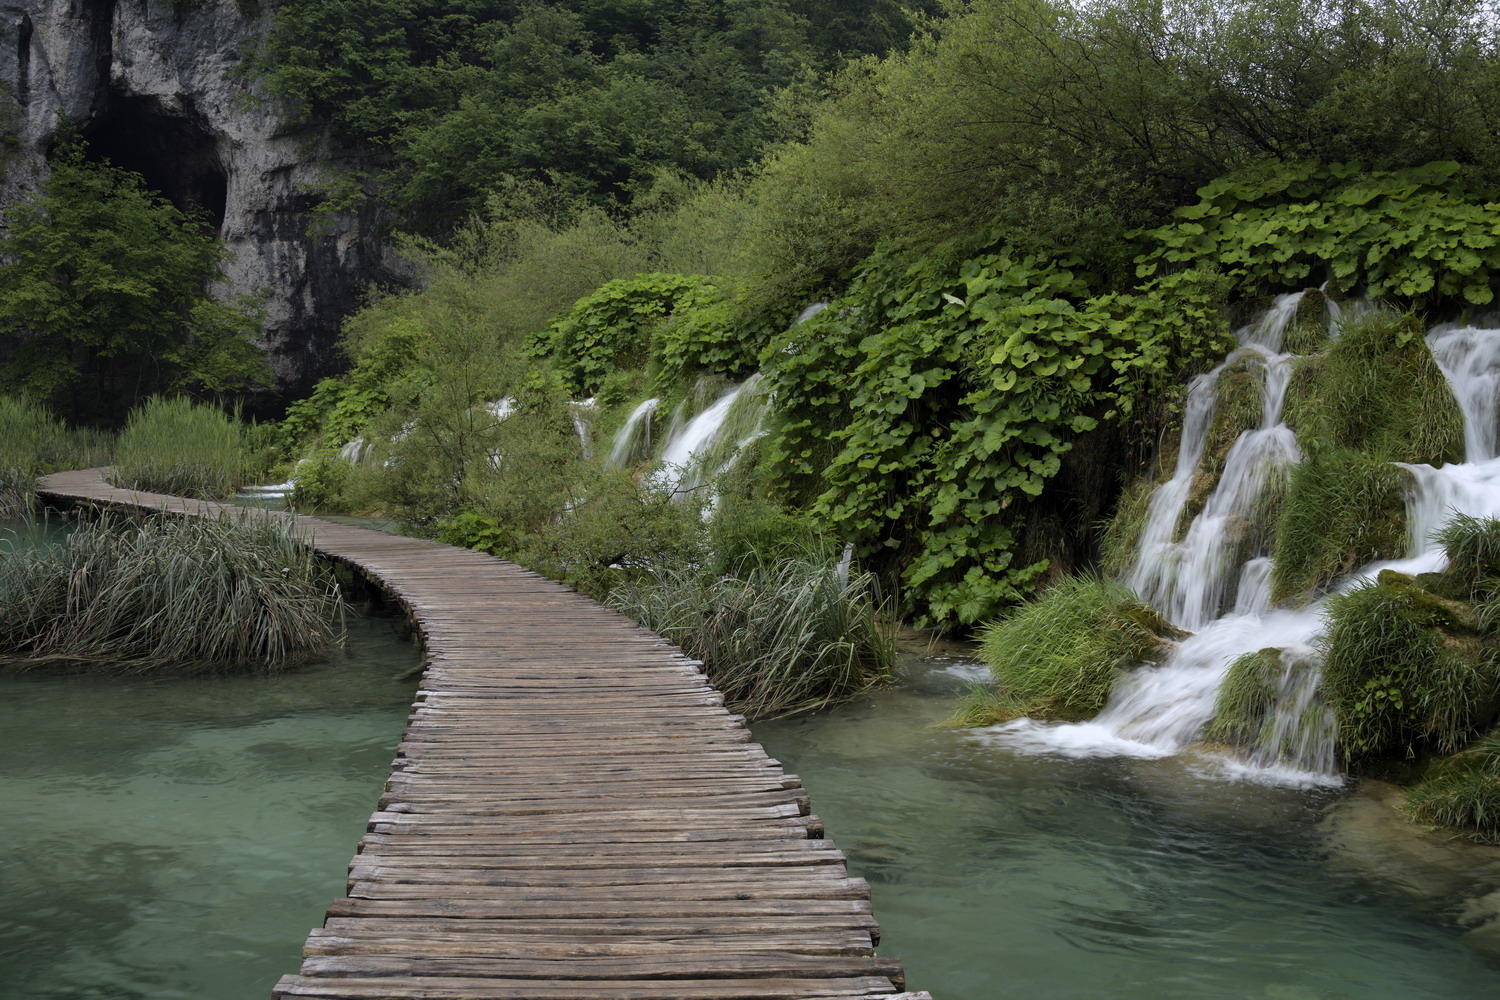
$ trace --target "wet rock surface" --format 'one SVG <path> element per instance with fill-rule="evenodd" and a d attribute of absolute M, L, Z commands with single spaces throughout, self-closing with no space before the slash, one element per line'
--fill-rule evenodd
<path fill-rule="evenodd" d="M 10 0 L 0 3 L 0 128 L 5 134 L 0 205 L 13 203 L 46 180 L 46 153 L 69 122 L 89 140 L 92 152 L 137 172 L 180 207 L 198 211 L 218 232 L 231 253 L 218 294 L 227 299 L 251 295 L 265 316 L 261 342 L 283 387 L 298 390 L 332 368 L 337 327 L 368 281 L 384 276 L 376 217 L 367 212 L 313 216 L 319 184 L 341 168 L 368 166 L 315 130 L 290 123 L 280 107 L 258 94 L 243 70 L 243 60 L 267 28 L 269 7 L 251 0 L 200 0 L 191 4 L 162 0 Z"/>

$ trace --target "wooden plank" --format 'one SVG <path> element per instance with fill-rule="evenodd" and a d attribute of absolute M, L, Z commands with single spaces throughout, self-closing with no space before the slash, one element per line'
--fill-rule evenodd
<path fill-rule="evenodd" d="M 802 785 L 754 741 L 742 718 L 725 709 L 698 662 L 634 622 L 534 573 L 477 552 L 296 516 L 115 489 L 93 470 L 45 477 L 40 492 L 52 502 L 94 502 L 198 516 L 264 517 L 294 524 L 324 556 L 359 571 L 405 610 L 423 643 L 425 664 L 384 791 L 349 867 L 347 895 L 330 904 L 324 924 L 308 936 L 301 971 L 278 982 L 274 997 L 332 1000 L 825 1000 L 896 996 L 904 984 L 900 963 L 873 953 L 879 937 L 865 881 L 849 876 L 843 854 L 827 841 Z"/>

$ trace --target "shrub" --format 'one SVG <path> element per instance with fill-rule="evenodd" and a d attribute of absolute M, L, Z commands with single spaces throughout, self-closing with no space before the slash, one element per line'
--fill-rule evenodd
<path fill-rule="evenodd" d="M 688 654 L 702 660 L 711 682 L 724 694 L 728 705 L 752 718 L 769 718 L 819 708 L 860 692 L 889 675 L 895 654 L 894 626 L 872 576 L 853 573 L 846 581 L 832 562 L 793 560 L 776 565 L 759 565 L 738 576 L 715 576 L 685 565 L 655 565 L 645 577 L 622 585 L 610 598 L 611 605 L 682 647 Z"/>
<path fill-rule="evenodd" d="M 1407 792 L 1407 808 L 1417 821 L 1451 829 L 1463 836 L 1491 843 L 1500 843 L 1500 730 L 1494 730 L 1461 752 L 1435 764 L 1424 779 Z"/>
<path fill-rule="evenodd" d="M 331 572 L 283 522 L 252 514 L 217 519 L 160 515 L 139 520 L 108 513 L 77 526 L 61 544 L 7 554 L 0 562 L 0 659 L 20 667 L 85 666 L 139 673 L 169 667 L 201 671 L 239 669 L 271 671 L 342 642 L 343 602 Z"/>
<path fill-rule="evenodd" d="M 1497 684 L 1496 666 L 1475 632 L 1479 621 L 1471 607 L 1422 590 L 1412 578 L 1385 570 L 1378 581 L 1328 599 L 1328 628 L 1319 640 L 1324 662 L 1324 690 L 1339 722 L 1339 747 L 1350 761 L 1396 755 L 1414 755 L 1421 747 L 1449 753 L 1461 746 L 1494 713 Z"/>
<path fill-rule="evenodd" d="M 1306 597 L 1372 560 L 1399 556 L 1408 544 L 1404 495 L 1409 473 L 1390 463 L 1347 449 L 1334 449 L 1313 455 L 1293 469 L 1277 523 L 1273 548 L 1272 595 L 1277 602 Z"/>
<path fill-rule="evenodd" d="M 244 479 L 248 459 L 243 430 L 239 422 L 219 409 L 179 397 L 154 397 L 132 412 L 117 442 L 113 479 L 116 484 L 129 489 L 206 499 L 221 499 L 230 495 Z"/>
<path fill-rule="evenodd" d="M 1163 656 L 1166 640 L 1183 636 L 1121 584 L 1090 575 L 1064 579 L 1002 619 L 980 629 L 981 658 L 989 665 L 1003 702 L 1025 704 L 1027 715 L 1074 719 L 1092 716 L 1104 707 L 1120 671 Z"/>

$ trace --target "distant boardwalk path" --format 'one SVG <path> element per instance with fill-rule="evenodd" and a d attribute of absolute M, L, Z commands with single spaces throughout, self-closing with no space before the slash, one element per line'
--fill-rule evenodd
<path fill-rule="evenodd" d="M 873 955 L 876 929 L 864 880 L 849 877 L 842 855 L 825 839 L 798 780 L 768 756 L 691 661 L 669 643 L 607 608 L 513 564 L 474 551 L 282 513 L 295 521 L 322 554 L 356 568 L 402 603 L 422 631 L 426 669 L 385 790 L 350 866 L 347 895 L 331 903 L 324 926 L 308 936 L 301 970 L 277 983 L 273 997 L 348 1000 L 735 1000 L 890 997 L 903 986 L 900 963 Z M 112 504 L 211 516 L 241 508 L 116 489 L 90 469 L 44 477 L 39 490 L 52 502 Z"/>

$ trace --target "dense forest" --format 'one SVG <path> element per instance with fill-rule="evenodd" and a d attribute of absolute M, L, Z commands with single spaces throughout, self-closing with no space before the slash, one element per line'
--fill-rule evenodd
<path fill-rule="evenodd" d="M 1299 312 L 1273 349 L 1300 355 L 1285 404 L 1299 459 L 1236 529 L 1234 559 L 1267 558 L 1277 603 L 1305 607 L 1362 564 L 1404 555 L 1403 466 L 1463 461 L 1461 417 L 1422 340 L 1429 326 L 1483 317 L 1500 272 L 1500 55 L 1491 5 L 1449 0 L 1102 0 L 944 0 L 907 8 L 888 0 L 591 0 L 579 3 L 286 0 L 245 70 L 261 99 L 370 152 L 370 169 L 326 177 L 324 211 L 377 205 L 413 280 L 377 289 L 343 327 L 347 369 L 289 405 L 284 421 L 244 431 L 248 467 L 293 478 L 299 508 L 389 515 L 415 532 L 511 558 L 625 610 L 711 662 L 756 665 L 718 683 L 768 715 L 861 689 L 889 665 L 889 618 L 961 636 L 981 635 L 997 676 L 964 710 L 970 724 L 1097 713 L 1127 665 L 1155 659 L 1183 633 L 1116 583 L 1135 562 L 1153 491 L 1173 477 L 1194 377 L 1220 371 L 1241 327 L 1282 296 L 1310 289 L 1300 307 L 1365 318 L 1341 328 Z M 0 245 L 0 318 L 26 335 L 0 362 L 0 386 L 26 392 L 74 422 L 119 423 L 136 399 L 176 391 L 224 402 L 262 378 L 242 348 L 253 314 L 205 295 L 218 263 L 212 238 L 170 205 L 73 144 L 60 148 L 46 190 L 15 212 Z M 1322 697 L 1337 710 L 1341 762 L 1416 778 L 1433 756 L 1471 754 L 1434 779 L 1488 804 L 1427 813 L 1496 833 L 1500 532 L 1487 519 L 1444 529 L 1452 566 L 1334 597 Z M 1239 359 L 1217 377 L 1218 408 L 1177 535 L 1210 503 L 1239 436 L 1258 428 L 1269 363 Z M 1219 744 L 1254 745 L 1274 704 L 1266 657 L 1240 662 L 1213 733 Z M 715 406 L 716 452 L 690 452 L 692 470 L 657 475 L 664 448 Z M 776 627 L 793 598 L 817 607 L 813 639 L 789 640 Z M 777 660 L 806 666 L 787 690 L 770 693 Z M 1373 619 L 1405 623 L 1370 650 Z"/>

